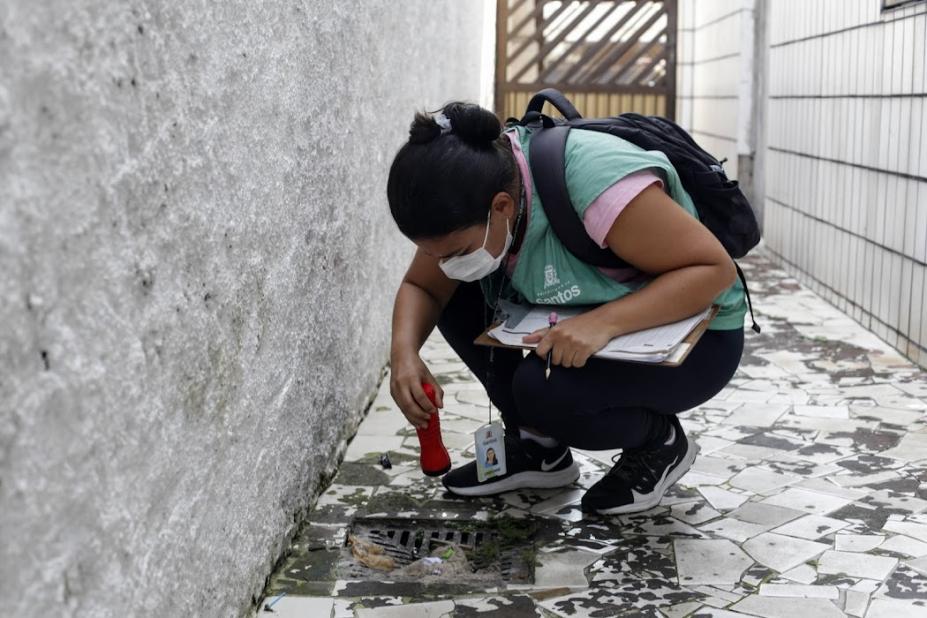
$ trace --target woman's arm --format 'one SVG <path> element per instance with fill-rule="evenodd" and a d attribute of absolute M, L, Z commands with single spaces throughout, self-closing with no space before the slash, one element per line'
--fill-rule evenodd
<path fill-rule="evenodd" d="M 392 397 L 408 420 L 417 427 L 426 427 L 430 416 L 435 409 L 421 387 L 423 381 L 435 386 L 439 407 L 443 406 L 443 391 L 420 358 L 419 351 L 436 324 L 443 309 L 457 288 L 458 282 L 448 279 L 439 268 L 437 259 L 417 250 L 400 286 L 395 299 L 392 319 L 391 372 L 390 384 Z"/>
<path fill-rule="evenodd" d="M 684 319 L 704 309 L 737 278 L 733 262 L 717 238 L 705 227 L 677 204 L 660 188 L 651 185 L 631 201 L 612 226 L 605 240 L 614 253 L 641 271 L 657 277 L 643 289 L 597 308 L 592 313 L 598 314 L 609 331 L 610 338 L 631 332 Z"/>
<path fill-rule="evenodd" d="M 641 271 L 655 276 L 654 280 L 642 289 L 569 320 L 548 333 L 546 329 L 525 337 L 526 342 L 540 341 L 536 351 L 542 358 L 552 348 L 552 362 L 566 366 L 583 366 L 588 358 L 616 336 L 680 320 L 695 314 L 709 306 L 715 297 L 735 281 L 736 271 L 732 260 L 714 235 L 676 203 L 658 185 L 651 185 L 630 202 L 618 217 L 605 238 L 614 253 Z"/>

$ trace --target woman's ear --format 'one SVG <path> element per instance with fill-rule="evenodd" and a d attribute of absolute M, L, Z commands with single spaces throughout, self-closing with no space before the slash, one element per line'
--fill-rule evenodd
<path fill-rule="evenodd" d="M 492 209 L 509 218 L 514 217 L 517 211 L 517 207 L 516 202 L 509 193 L 503 192 L 498 192 L 493 198 L 491 206 Z"/>

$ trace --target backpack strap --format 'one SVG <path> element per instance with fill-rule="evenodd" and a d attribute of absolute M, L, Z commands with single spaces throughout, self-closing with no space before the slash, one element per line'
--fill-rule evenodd
<path fill-rule="evenodd" d="M 565 148 L 570 129 L 570 125 L 560 125 L 550 128 L 538 128 L 529 143 L 530 166 L 533 178 L 545 213 L 556 236 L 571 253 L 579 259 L 591 265 L 609 268 L 628 267 L 627 261 L 622 260 L 609 249 L 602 249 L 589 236 L 580 217 L 573 207 L 568 191 L 565 176 Z"/>
<path fill-rule="evenodd" d="M 541 113 L 544 103 L 548 102 L 555 108 L 568 120 L 577 120 L 582 118 L 580 114 L 572 103 L 559 91 L 553 88 L 545 88 L 533 95 L 526 109 L 526 114 L 532 112 Z"/>
<path fill-rule="evenodd" d="M 734 260 L 735 267 L 738 275 L 743 285 L 752 323 L 752 329 L 757 333 L 761 333 L 761 328 L 756 322 L 752 307 L 752 303 L 747 283 L 746 278 L 740 266 Z"/>

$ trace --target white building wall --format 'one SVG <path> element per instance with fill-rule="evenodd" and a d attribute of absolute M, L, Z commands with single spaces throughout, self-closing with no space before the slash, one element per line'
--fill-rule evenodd
<path fill-rule="evenodd" d="M 680 124 L 690 132 L 703 148 L 720 160 L 727 158 L 724 167 L 729 177 L 738 178 L 738 153 L 749 154 L 749 144 L 743 143 L 744 124 L 750 116 L 742 111 L 742 80 L 745 62 L 749 65 L 752 46 L 753 0 L 679 0 L 678 62 L 677 69 L 677 118 Z"/>
<path fill-rule="evenodd" d="M 927 2 L 882 12 L 879 0 L 774 0 L 769 3 L 768 165 L 766 170 L 765 237 L 768 247 L 806 283 L 914 360 L 927 365 L 927 314 L 924 310 L 927 269 L 927 98 L 927 50 Z"/>
<path fill-rule="evenodd" d="M 927 365 L 927 282 L 927 93 L 927 2 L 918 2 L 883 12 L 879 0 L 680 0 L 679 93 L 678 118 L 708 151 L 735 162 L 754 152 L 756 195 L 751 196 L 761 216 L 766 245 L 797 277 L 917 362 Z M 732 178 L 746 172 L 729 163 L 725 166 Z M 766 38 L 755 52 L 752 32 Z"/>

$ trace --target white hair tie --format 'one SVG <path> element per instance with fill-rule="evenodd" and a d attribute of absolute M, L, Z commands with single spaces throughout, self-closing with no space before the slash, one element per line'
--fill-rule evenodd
<path fill-rule="evenodd" d="M 452 127 L 450 119 L 442 112 L 433 115 L 433 119 L 438 126 L 440 127 L 442 135 L 452 131 Z"/>

